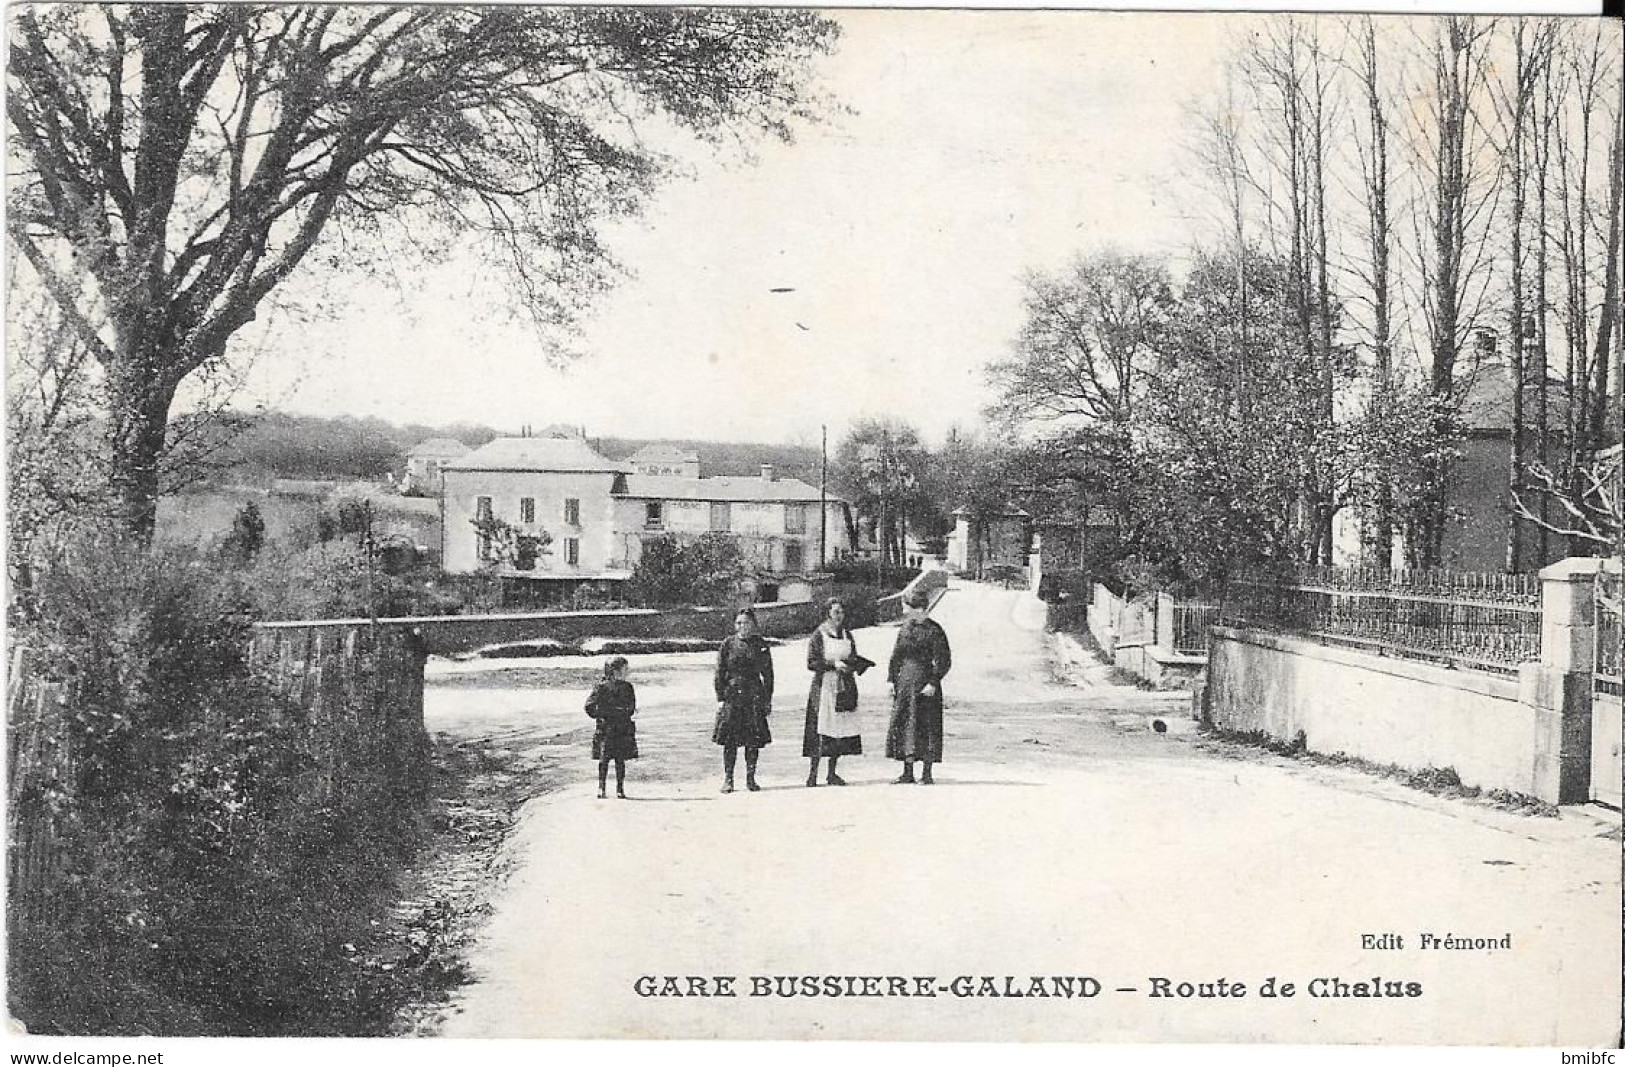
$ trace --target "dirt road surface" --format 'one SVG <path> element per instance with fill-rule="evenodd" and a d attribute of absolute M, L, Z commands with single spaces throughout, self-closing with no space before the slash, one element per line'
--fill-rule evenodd
<path fill-rule="evenodd" d="M 736 1038 L 1613 1045 L 1620 1033 L 1620 870 L 1617 831 L 1577 811 L 1544 820 L 1430 796 L 1355 771 L 1258 758 L 1224 758 L 1194 737 L 1129 728 L 1159 714 L 1183 714 L 1184 699 L 1110 684 L 1103 671 L 1066 677 L 1036 601 L 1022 594 L 967 583 L 955 585 L 934 611 L 952 639 L 956 664 L 947 681 L 947 754 L 934 787 L 891 785 L 899 767 L 882 756 L 887 701 L 883 675 L 863 678 L 866 754 L 841 763 L 848 787 L 806 789 L 800 739 L 807 680 L 802 642 L 776 649 L 775 743 L 761 757 L 762 793 L 719 794 L 719 750 L 710 744 L 710 656 L 652 655 L 635 662 L 642 758 L 631 765 L 628 801 L 596 800 L 582 700 L 594 672 L 563 664 L 440 667 L 432 671 L 427 713 L 431 729 L 475 742 L 524 748 L 547 789 L 523 811 L 508 846 L 508 872 L 471 963 L 476 979 L 457 999 L 439 1032 L 450 1037 Z M 897 976 L 910 996 L 753 996 L 753 977 Z M 732 996 L 639 996 L 639 978 L 687 992 L 689 976 L 733 976 Z M 1057 990 L 1048 976 L 1095 979 L 1101 992 L 1091 997 L 959 995 Z M 1423 949 L 1422 934 L 1510 939 L 1511 949 Z M 894 628 L 859 631 L 859 650 L 884 664 Z M 1331 996 L 1338 984 L 1374 983 L 1401 996 Z M 1178 996 L 1218 991 L 1220 978 L 1244 996 Z M 1260 996 L 1268 977 L 1295 995 Z"/>

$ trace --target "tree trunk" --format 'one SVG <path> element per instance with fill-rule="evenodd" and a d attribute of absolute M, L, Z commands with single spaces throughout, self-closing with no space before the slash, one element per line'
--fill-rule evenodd
<path fill-rule="evenodd" d="M 1594 380 L 1589 441 L 1590 449 L 1599 450 L 1607 446 L 1606 431 L 1609 402 L 1609 380 L 1612 363 L 1611 356 L 1612 334 L 1620 296 L 1621 206 L 1622 183 L 1621 160 L 1622 149 L 1620 127 L 1616 124 L 1610 151 L 1609 197 L 1605 262 L 1604 288 L 1595 343 L 1592 356 Z M 1622 93 L 1625 93 L 1625 78 L 1621 78 Z M 1625 114 L 1625 99 L 1621 100 L 1621 111 Z"/>
<path fill-rule="evenodd" d="M 176 388 L 151 370 L 159 361 L 121 348 L 108 375 L 108 390 L 112 420 L 109 433 L 110 480 L 115 496 L 121 525 L 140 545 L 150 544 L 155 530 L 157 501 L 161 491 L 161 464 L 165 449 L 170 411 Z"/>

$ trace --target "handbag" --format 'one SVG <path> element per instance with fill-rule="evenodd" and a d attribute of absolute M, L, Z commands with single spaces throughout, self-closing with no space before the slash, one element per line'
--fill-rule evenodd
<path fill-rule="evenodd" d="M 875 666 L 875 662 L 861 655 L 855 655 L 847 661 L 852 673 L 860 676 L 866 672 L 871 667 Z"/>

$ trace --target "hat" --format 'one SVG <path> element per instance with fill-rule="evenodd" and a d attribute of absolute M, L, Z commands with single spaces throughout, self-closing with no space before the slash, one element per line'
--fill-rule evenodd
<path fill-rule="evenodd" d="M 916 608 L 922 608 L 928 606 L 930 599 L 929 595 L 923 589 L 915 588 L 906 591 L 903 596 L 903 602 L 907 607 Z"/>

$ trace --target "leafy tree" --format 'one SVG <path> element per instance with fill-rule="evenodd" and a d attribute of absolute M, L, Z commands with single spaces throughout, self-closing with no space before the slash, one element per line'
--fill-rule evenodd
<path fill-rule="evenodd" d="M 989 365 L 986 377 L 996 396 L 988 412 L 996 424 L 1035 434 L 1013 483 L 1002 495 L 1015 494 L 1034 515 L 1082 519 L 1089 510 L 1102 508 L 1122 521 L 1128 520 L 1127 475 L 1132 466 L 1136 421 L 1156 373 L 1176 296 L 1165 259 L 1109 250 L 1078 256 L 1063 270 L 1053 275 L 1034 273 L 1025 278 L 1024 322 L 1011 354 Z"/>
<path fill-rule="evenodd" d="M 887 561 L 902 562 L 908 514 L 919 506 L 928 456 L 915 427 L 890 417 L 858 419 L 838 445 L 831 470 L 838 486 L 847 493 L 858 512 L 873 519 L 880 553 Z"/>
<path fill-rule="evenodd" d="M 613 270 L 597 231 L 601 219 L 634 211 L 668 167 L 639 132 L 654 125 L 713 140 L 755 129 L 789 137 L 788 121 L 814 110 L 804 85 L 809 61 L 832 46 L 835 25 L 809 11 L 730 8 L 152 5 L 94 4 L 19 8 L 10 28 L 7 108 L 17 165 L 9 191 L 8 234 L 104 374 L 112 484 L 123 525 L 144 541 L 152 534 L 171 410 L 182 382 L 217 370 L 233 355 L 231 340 L 297 270 L 441 253 L 469 236 L 509 271 L 506 292 L 545 327 L 566 322 Z"/>
<path fill-rule="evenodd" d="M 234 517 L 232 528 L 226 539 L 225 550 L 228 555 L 240 562 L 246 563 L 252 561 L 264 547 L 266 535 L 266 525 L 257 505 L 254 501 L 246 501 Z"/>
<path fill-rule="evenodd" d="M 538 557 L 549 553 L 552 537 L 547 531 L 535 528 L 531 531 L 524 531 L 503 519 L 493 516 L 484 516 L 470 520 L 482 547 L 481 558 L 489 569 L 509 567 L 519 570 L 533 570 Z"/>
<path fill-rule="evenodd" d="M 654 607 L 681 605 L 725 605 L 736 599 L 748 570 L 737 536 L 714 531 L 683 542 L 669 533 L 643 541 L 640 557 L 627 584 L 627 592 L 635 602 Z"/>
<path fill-rule="evenodd" d="M 1032 273 L 1024 280 L 1024 322 L 1012 354 L 989 365 L 987 377 L 997 396 L 990 412 L 996 420 L 1023 425 L 1056 425 L 1063 428 L 1090 427 L 1101 433 L 1125 433 L 1157 356 L 1157 343 L 1173 300 L 1172 282 L 1165 262 L 1158 258 L 1108 250 L 1075 258 L 1065 270 L 1054 275 Z"/>

